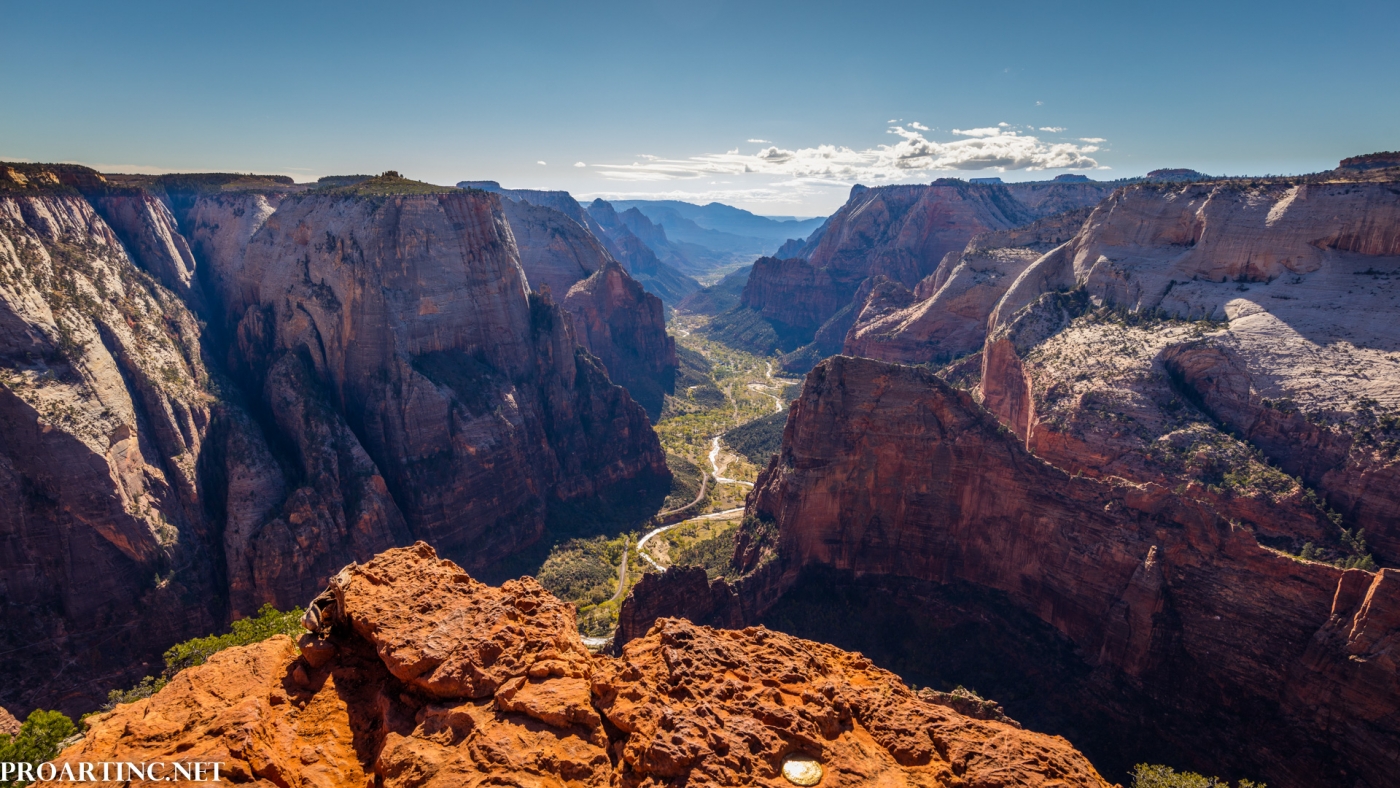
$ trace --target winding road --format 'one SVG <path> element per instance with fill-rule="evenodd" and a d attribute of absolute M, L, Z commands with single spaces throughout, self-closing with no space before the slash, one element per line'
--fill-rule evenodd
<path fill-rule="evenodd" d="M 647 542 L 657 535 L 683 525 L 701 520 L 724 519 L 745 511 L 743 507 L 731 509 L 696 517 L 671 525 L 659 527 L 649 532 L 638 541 L 637 548 L 640 556 L 659 571 L 664 572 L 666 568 L 659 565 L 645 552 L 644 548 Z"/>

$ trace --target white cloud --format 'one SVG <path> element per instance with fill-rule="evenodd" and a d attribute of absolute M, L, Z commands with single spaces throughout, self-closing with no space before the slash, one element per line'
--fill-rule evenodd
<path fill-rule="evenodd" d="M 547 166 L 545 161 L 541 160 L 540 160 L 536 162 L 538 165 Z"/>
<path fill-rule="evenodd" d="M 930 129 L 928 127 L 918 122 L 911 122 L 910 127 L 918 130 L 923 131 L 927 131 Z"/>
<path fill-rule="evenodd" d="M 1039 101 L 1039 100 L 1035 102 L 1036 107 L 1037 106 L 1041 106 L 1043 105 L 1043 101 Z"/>
<path fill-rule="evenodd" d="M 577 168 L 582 168 L 587 166 L 585 163 L 581 161 L 576 161 L 573 166 Z"/>
<path fill-rule="evenodd" d="M 675 159 L 646 156 L 644 161 L 627 164 L 594 164 L 594 168 L 606 177 L 617 181 L 652 182 L 693 179 L 717 175 L 760 175 L 826 181 L 893 181 L 907 179 L 926 172 L 994 169 L 1003 170 L 1089 169 L 1099 165 L 1089 154 L 1098 148 L 1070 143 L 1047 143 L 1034 136 L 999 126 L 952 131 L 962 138 L 944 142 L 927 139 L 921 130 L 894 125 L 888 132 L 900 138 L 898 142 L 863 149 L 827 144 L 809 148 L 786 149 L 771 145 L 751 154 L 741 154 L 737 150 Z"/>
<path fill-rule="evenodd" d="M 952 129 L 952 134 L 973 137 L 993 137 L 1002 134 L 1002 130 L 998 127 L 982 127 L 964 130 L 958 129 Z"/>
<path fill-rule="evenodd" d="M 1083 138 L 1079 138 L 1079 141 L 1095 145 L 1100 144 L 1106 141 L 1106 138 L 1092 137 L 1087 137 Z"/>
<path fill-rule="evenodd" d="M 1046 132 L 1055 133 L 1061 133 L 1067 130 L 1063 127 L 1039 127 L 1038 130 Z"/>
<path fill-rule="evenodd" d="M 750 143 L 761 144 L 771 144 L 770 140 L 751 138 L 746 141 Z"/>

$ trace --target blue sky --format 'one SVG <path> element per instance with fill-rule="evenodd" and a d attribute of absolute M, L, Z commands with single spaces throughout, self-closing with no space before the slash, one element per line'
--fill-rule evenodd
<path fill-rule="evenodd" d="M 396 169 L 422 180 L 495 179 L 510 187 L 565 188 L 579 195 L 716 199 L 767 214 L 823 215 L 840 205 L 852 183 L 922 182 L 941 176 L 1040 179 L 1071 170 L 1104 180 L 1175 166 L 1225 174 L 1304 172 L 1332 168 L 1342 156 L 1400 147 L 1400 3 L 1184 2 L 740 3 L 655 1 L 632 3 L 77 3 L 0 0 L 4 36 L 0 59 L 0 159 L 81 162 L 112 171 L 260 171 L 310 180 L 323 175 Z"/>

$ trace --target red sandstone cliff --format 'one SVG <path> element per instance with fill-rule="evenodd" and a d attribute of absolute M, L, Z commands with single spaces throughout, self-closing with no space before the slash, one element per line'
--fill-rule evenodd
<path fill-rule="evenodd" d="M 666 334 L 664 308 L 661 299 L 649 293 L 616 262 L 596 236 L 577 221 L 554 208 L 535 205 L 522 199 L 502 202 L 529 286 L 535 290 L 548 289 L 572 318 L 576 340 L 602 362 L 612 381 L 626 388 L 653 420 L 659 418 L 665 394 L 672 393 L 677 365 L 673 340 Z M 511 192 L 538 199 L 535 194 L 560 195 L 551 202 L 572 201 L 566 193 Z M 580 208 L 571 213 L 586 216 Z"/>
<path fill-rule="evenodd" d="M 562 307 L 572 317 L 574 331 L 580 344 L 589 349 L 603 364 L 613 382 L 625 387 L 653 421 L 659 418 L 665 395 L 673 393 L 678 365 L 674 339 L 666 333 L 664 307 L 659 298 L 644 291 L 641 285 L 627 274 L 617 262 L 609 258 L 589 277 L 572 286 L 563 300 Z"/>
<path fill-rule="evenodd" d="M 709 609 L 724 617 L 754 618 L 806 568 L 822 566 L 864 575 L 887 575 L 992 588 L 1069 637 L 1086 664 L 1150 699 L 1153 708 L 1137 710 L 1168 743 L 1219 768 L 1261 775 L 1272 785 L 1387 785 L 1400 738 L 1393 711 L 1400 706 L 1400 672 L 1393 656 L 1400 641 L 1400 598 L 1394 570 L 1372 573 L 1298 560 L 1260 545 L 1259 534 L 1163 487 L 1073 477 L 1030 454 L 969 396 L 942 383 L 931 371 L 838 356 L 816 367 L 791 412 L 781 453 L 761 476 L 748 505 L 754 529 L 769 521 L 777 528 L 776 543 L 755 553 L 752 536 L 741 537 L 734 561 L 751 572 L 734 592 L 711 588 Z M 1109 693 L 1079 700 L 1122 714 L 1122 700 Z M 704 595 L 690 591 L 687 604 Z"/>
<path fill-rule="evenodd" d="M 13 165 L 0 170 L 0 536 L 9 546 L 0 562 L 3 673 L 0 696 L 10 708 L 92 709 L 111 687 L 138 679 L 165 648 L 272 601 L 285 608 L 302 600 L 344 563 L 423 536 L 475 566 L 490 562 L 536 538 L 548 503 L 663 482 L 668 470 L 644 412 L 576 342 L 565 311 L 529 293 L 497 197 L 388 179 L 329 193 L 246 176 L 179 176 L 106 182 L 86 168 Z M 647 331 L 662 332 L 655 308 L 638 315 Z M 124 227 L 127 241 L 92 207 L 96 202 Z M 185 302 L 178 293 L 190 271 L 184 249 L 196 261 Z M 619 305 L 602 293 L 595 304 L 602 314 Z"/>
<path fill-rule="evenodd" d="M 590 655 L 579 640 L 572 610 L 528 578 L 494 588 L 482 585 L 422 544 L 385 553 L 336 575 L 324 603 L 325 637 L 305 636 L 299 648 L 286 636 L 216 654 L 204 665 L 182 671 L 162 692 L 90 720 L 88 733 L 58 761 L 220 761 L 227 779 L 261 785 L 487 786 L 498 785 L 646 786 L 664 784 L 787 786 L 782 765 L 794 755 L 817 761 L 823 770 L 821 785 L 981 785 L 1107 788 L 1092 766 L 1065 741 L 997 722 L 972 719 L 922 698 L 859 655 L 765 630 L 719 631 L 673 619 L 662 621 L 616 658 Z"/>

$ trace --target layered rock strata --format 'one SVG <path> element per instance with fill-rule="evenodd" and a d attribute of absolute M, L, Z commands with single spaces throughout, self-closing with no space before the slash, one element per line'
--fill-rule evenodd
<path fill-rule="evenodd" d="M 128 670 L 157 643 L 167 646 L 191 630 L 211 628 L 221 615 L 217 574 L 208 570 L 218 554 L 219 533 L 206 516 L 207 495 L 200 478 L 210 440 L 210 424 L 221 408 L 203 357 L 200 323 L 180 299 L 133 263 L 116 234 L 79 192 L 60 182 L 61 172 L 22 165 L 0 184 L 0 542 L 5 545 L 0 563 L 0 672 L 7 676 L 0 691 L 9 707 L 26 711 L 37 697 L 52 703 L 101 695 L 104 685 Z"/>
<path fill-rule="evenodd" d="M 735 567 L 748 573 L 735 585 L 716 580 L 707 590 L 708 607 L 725 620 L 755 621 L 808 567 L 973 586 L 996 592 L 1061 632 L 1096 679 L 1098 692 L 1079 701 L 1126 724 L 1146 725 L 1185 763 L 1282 785 L 1387 785 L 1400 745 L 1393 709 L 1400 707 L 1400 672 L 1392 656 L 1400 639 L 1400 598 L 1394 570 L 1347 570 L 1290 556 L 1260 544 L 1265 536 L 1168 487 L 1072 475 L 1032 455 L 966 392 L 952 389 L 929 370 L 837 356 L 813 370 L 787 424 L 782 451 L 760 477 L 734 552 Z M 622 618 L 665 615 L 665 606 L 639 597 Z M 677 597 L 669 572 L 651 585 L 649 598 Z M 701 592 L 691 588 L 684 596 L 693 607 Z"/>
<path fill-rule="evenodd" d="M 754 268 L 744 292 L 743 306 L 772 324 L 784 341 L 781 350 L 790 351 L 808 342 L 821 327 L 850 304 L 863 280 L 879 275 L 910 288 L 932 274 L 949 253 L 961 251 L 975 235 L 1022 226 L 1043 217 L 1093 206 L 1112 190 L 1102 183 L 972 184 L 946 178 L 926 186 L 855 187 L 846 203 L 793 259 L 760 261 Z"/>
<path fill-rule="evenodd" d="M 272 602 L 285 609 L 302 600 L 342 564 L 422 536 L 474 566 L 494 561 L 538 537 L 550 502 L 664 491 L 669 471 L 645 413 L 576 340 L 568 313 L 529 292 L 498 197 L 387 177 L 312 192 L 270 179 L 215 175 L 106 179 L 85 168 L 9 164 L 0 187 L 0 538 L 7 546 L 0 564 L 0 663 L 13 680 L 0 684 L 0 700 L 15 710 L 57 706 L 75 714 L 95 708 L 110 688 L 158 672 L 162 650 Z M 616 339 L 630 329 L 648 333 L 658 354 L 667 351 L 658 302 L 604 277 L 577 300 L 589 330 Z M 618 297 L 652 305 L 631 314 Z"/>
<path fill-rule="evenodd" d="M 497 187 L 491 190 L 504 195 L 503 208 L 520 254 L 521 264 L 531 290 L 551 293 L 572 317 L 576 340 L 599 359 L 613 381 L 625 387 L 653 420 L 659 418 L 665 395 L 673 392 L 677 365 L 673 340 L 666 334 L 664 306 L 660 298 L 648 292 L 617 263 L 602 241 L 603 229 L 565 192 L 541 192 L 526 190 L 501 190 Z"/>
<path fill-rule="evenodd" d="M 1028 732 L 1002 722 L 973 719 L 915 693 L 859 655 L 765 630 L 719 631 L 674 619 L 663 620 L 616 658 L 589 655 L 579 640 L 572 610 L 528 578 L 493 588 L 482 585 L 420 543 L 347 568 L 332 580 L 321 635 L 306 635 L 299 646 L 286 636 L 216 654 L 204 665 L 183 671 L 161 692 L 91 720 L 86 736 L 59 756 L 59 764 L 87 761 L 220 762 L 226 779 L 258 785 L 465 786 L 511 784 L 619 786 L 674 784 L 784 786 L 783 763 L 798 756 L 821 765 L 823 785 L 990 785 L 1107 787 L 1091 765 L 1063 739 Z"/>

